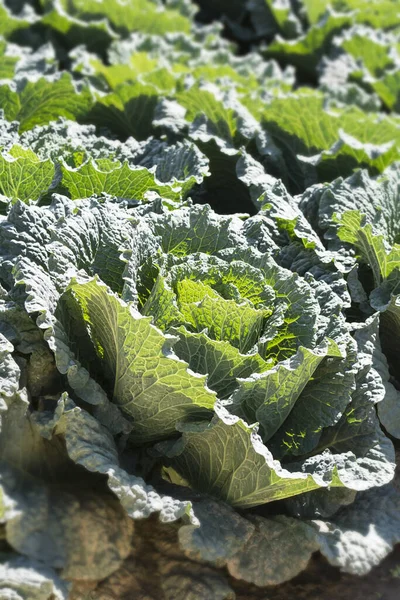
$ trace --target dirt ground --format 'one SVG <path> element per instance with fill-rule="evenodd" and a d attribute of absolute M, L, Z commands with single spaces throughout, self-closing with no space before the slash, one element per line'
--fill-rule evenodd
<path fill-rule="evenodd" d="M 305 571 L 293 580 L 279 586 L 259 588 L 234 579 L 228 576 L 229 583 L 236 594 L 235 600 L 400 600 L 400 544 L 384 561 L 367 576 L 363 577 L 352 576 L 341 573 L 337 568 L 330 566 L 324 558 L 318 553 L 314 555 Z M 143 556 L 141 561 L 131 557 L 127 559 L 123 568 L 109 578 L 97 585 L 89 582 L 76 584 L 74 588 L 73 600 L 165 600 L 157 581 L 157 569 L 155 564 L 150 564 L 150 557 Z M 189 600 L 196 600 L 192 593 Z M 199 572 L 197 576 L 202 579 Z"/>

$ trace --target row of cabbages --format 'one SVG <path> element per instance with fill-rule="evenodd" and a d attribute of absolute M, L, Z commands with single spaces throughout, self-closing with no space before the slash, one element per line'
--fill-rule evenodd
<path fill-rule="evenodd" d="M 325 0 L 200 2 L 203 21 L 221 18 L 230 37 L 240 41 L 240 50 L 221 36 L 221 23 L 199 24 L 190 0 L 84 0 L 0 1 L 0 224 L 0 598 L 35 600 L 95 599 L 233 600 L 237 579 L 260 586 L 277 585 L 301 573 L 316 550 L 347 573 L 365 574 L 400 542 L 400 496 L 395 477 L 395 448 L 400 437 L 400 202 L 399 47 L 395 1 L 340 0 L 327 8 Z"/>
<path fill-rule="evenodd" d="M 348 243 L 340 246 L 340 238 L 357 243 L 371 238 L 370 257 L 380 236 L 373 236 L 371 225 L 360 225 L 350 240 L 355 211 L 345 212 L 341 221 L 327 228 L 331 250 L 326 250 L 300 211 L 296 200 L 276 196 L 265 184 L 269 202 L 253 217 L 216 215 L 209 207 L 190 204 L 174 207 L 158 198 L 129 209 L 126 203 L 104 195 L 78 201 L 56 193 L 48 206 L 29 206 L 18 200 L 0 225 L 2 299 L 0 316 L 2 351 L 1 383 L 2 412 L 1 455 L 3 519 L 9 549 L 26 557 L 23 561 L 11 553 L 4 577 L 12 590 L 21 585 L 21 566 L 37 569 L 53 593 L 64 594 L 56 571 L 64 580 L 103 579 L 117 570 L 141 539 L 131 533 L 135 522 L 157 513 L 167 532 L 178 536 L 181 554 L 167 559 L 176 565 L 159 583 L 166 597 L 184 597 L 196 580 L 188 575 L 180 579 L 183 588 L 177 591 L 176 574 L 189 560 L 197 559 L 205 570 L 199 597 L 230 597 L 231 589 L 222 573 L 205 566 L 226 567 L 232 576 L 263 586 L 277 584 L 298 574 L 318 548 L 333 563 L 349 572 L 364 574 L 400 539 L 399 495 L 392 483 L 395 468 L 394 446 L 382 429 L 378 418 L 394 436 L 399 434 L 399 395 L 391 380 L 380 340 L 393 349 L 396 332 L 397 309 L 394 295 L 388 306 L 378 305 L 376 298 L 388 293 L 396 268 L 376 282 L 369 301 Z M 388 193 L 388 178 L 381 184 L 363 174 L 314 190 L 325 226 L 324 197 L 350 186 L 361 198 L 372 185 L 384 195 Z M 299 204 L 314 208 L 308 195 Z M 387 178 L 397 177 L 393 167 Z"/>

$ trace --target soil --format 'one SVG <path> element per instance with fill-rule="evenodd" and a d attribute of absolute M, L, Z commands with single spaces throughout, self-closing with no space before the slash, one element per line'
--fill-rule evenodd
<path fill-rule="evenodd" d="M 236 594 L 235 600 L 400 600 L 400 544 L 381 564 L 364 577 L 353 576 L 342 573 L 337 568 L 333 567 L 318 553 L 313 556 L 306 570 L 291 581 L 278 586 L 259 588 L 234 579 L 228 576 L 229 583 Z M 74 589 L 73 600 L 165 600 L 157 592 L 157 575 L 148 577 L 148 573 L 154 573 L 154 566 L 147 562 L 146 566 L 128 558 L 125 567 L 105 581 L 98 583 L 90 582 L 75 584 Z M 195 600 L 191 594 L 190 600 Z"/>

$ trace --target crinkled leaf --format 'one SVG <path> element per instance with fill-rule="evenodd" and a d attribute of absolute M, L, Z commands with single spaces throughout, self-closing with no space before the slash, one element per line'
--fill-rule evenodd
<path fill-rule="evenodd" d="M 358 349 L 358 369 L 355 376 L 356 387 L 351 400 L 341 418 L 335 426 L 326 428 L 321 436 L 316 453 L 328 448 L 337 453 L 337 474 L 346 487 L 360 491 L 364 490 L 376 485 L 380 486 L 390 482 L 394 475 L 394 449 L 392 443 L 381 431 L 375 409 L 375 404 L 379 403 L 385 398 L 386 390 L 381 375 L 375 367 L 374 350 L 374 342 L 377 338 L 378 332 L 378 322 L 377 318 L 373 318 L 355 332 Z M 310 466 L 305 468 L 313 473 L 319 460 L 314 457 L 305 462 Z"/>
<path fill-rule="evenodd" d="M 331 179 L 340 174 L 349 174 L 354 167 L 366 166 L 376 172 L 381 172 L 397 158 L 398 123 L 396 117 L 384 117 L 373 113 L 367 114 L 356 107 L 348 107 L 343 110 L 335 109 L 325 110 L 323 95 L 319 92 L 306 91 L 304 89 L 286 97 L 274 99 L 263 111 L 261 118 L 267 129 L 273 136 L 279 146 L 283 145 L 287 161 L 299 159 L 297 180 L 306 174 L 306 184 L 313 183 L 319 178 L 324 180 Z"/>
<path fill-rule="evenodd" d="M 340 225 L 334 217 L 335 213 L 339 216 L 343 215 L 347 212 L 356 210 L 365 216 L 366 222 L 373 226 L 374 233 L 384 235 L 389 243 L 395 242 L 398 235 L 398 225 L 399 219 L 397 198 L 399 177 L 399 166 L 395 163 L 385 171 L 383 175 L 377 178 L 370 177 L 366 171 L 358 171 L 346 179 L 340 178 L 325 186 L 317 202 L 317 212 L 318 226 L 324 231 L 324 235 L 333 249 L 337 248 L 337 235 Z"/>
<path fill-rule="evenodd" d="M 44 566 L 39 562 L 35 560 L 30 560 L 24 557 L 13 555 L 9 555 L 4 562 L 0 563 L 0 597 L 15 600 L 67 600 L 69 589 L 69 585 L 62 581 L 56 571 Z"/>
<path fill-rule="evenodd" d="M 4 152 L 0 156 L 0 192 L 7 197 L 13 202 L 19 199 L 25 202 L 38 200 L 42 194 L 48 190 L 52 182 L 54 175 L 54 166 L 50 160 L 40 161 L 32 151 L 23 149 L 19 146 L 13 146 L 6 155 Z"/>
<path fill-rule="evenodd" d="M 227 505 L 209 498 L 197 501 L 194 505 L 195 513 L 200 522 L 200 526 L 184 525 L 178 530 L 179 542 L 186 555 L 193 560 L 202 560 L 222 566 L 237 553 L 242 551 L 243 547 L 252 535 L 255 529 L 254 524 L 241 516 L 233 509 Z"/>
<path fill-rule="evenodd" d="M 260 374 L 256 374 L 240 382 L 239 387 L 232 397 L 233 407 L 236 413 L 242 416 L 250 423 L 256 422 L 260 424 L 261 435 L 265 443 L 273 436 L 286 419 L 319 365 L 324 358 L 331 356 L 342 357 L 340 350 L 334 342 L 328 341 L 313 350 L 301 347 L 293 357 L 277 364 L 273 369 Z"/>
<path fill-rule="evenodd" d="M 285 421 L 270 442 L 271 447 L 278 458 L 287 455 L 301 455 L 312 451 L 318 444 L 323 428 L 333 426 L 339 420 L 351 399 L 352 394 L 355 388 L 355 365 L 356 359 L 355 344 L 350 340 L 342 339 L 340 345 L 344 354 L 325 358 L 323 363 L 317 366 L 312 378 L 307 382 L 295 405 Z"/>
<path fill-rule="evenodd" d="M 146 139 L 152 132 L 152 121 L 155 115 L 155 110 L 158 100 L 159 93 L 155 87 L 137 81 L 132 84 L 122 84 L 112 93 L 98 98 L 91 111 L 89 116 L 91 121 L 101 126 L 107 126 L 112 131 L 122 136 L 131 135 L 140 140 Z"/>
<path fill-rule="evenodd" d="M 382 279 L 386 279 L 392 272 L 400 266 L 400 244 L 394 244 L 390 249 L 383 235 L 376 235 L 371 224 L 367 223 L 365 217 L 359 211 L 353 210 L 343 214 L 339 221 L 338 237 L 344 242 L 354 245 L 357 253 L 365 263 L 369 264 L 372 270 L 374 278 L 375 286 L 378 286 Z"/>
<path fill-rule="evenodd" d="M 215 406 L 216 415 L 208 426 L 183 425 L 183 437 L 174 445 L 160 446 L 160 450 L 165 452 L 169 458 L 168 463 L 196 489 L 204 491 L 237 507 L 249 507 L 284 498 L 317 488 L 324 484 L 322 477 L 313 478 L 301 472 L 292 473 L 282 468 L 279 462 L 274 460 L 271 453 L 263 444 L 254 427 L 250 427 L 242 420 L 229 414 L 224 408 Z"/>
<path fill-rule="evenodd" d="M 326 49 L 334 35 L 347 25 L 351 24 L 352 20 L 351 16 L 333 12 L 327 12 L 319 22 L 311 26 L 303 36 L 291 40 L 287 40 L 277 37 L 267 49 L 267 56 L 283 58 L 309 72 L 315 67 L 319 59 Z"/>
<path fill-rule="evenodd" d="M 154 169 L 150 170 L 144 167 L 130 167 L 127 162 L 122 164 L 118 161 L 114 162 L 107 159 L 101 159 L 97 161 L 89 161 L 76 169 L 72 169 L 65 164 L 61 166 L 62 174 L 61 185 L 67 190 L 72 199 L 87 198 L 95 194 L 105 193 L 123 198 L 143 200 L 147 192 L 154 191 L 167 198 L 174 200 L 180 199 L 182 187 L 177 184 L 165 185 L 157 180 L 154 173 Z"/>
<path fill-rule="evenodd" d="M 158 181 L 175 187 L 181 187 L 181 194 L 184 199 L 195 184 L 200 184 L 205 177 L 209 175 L 208 160 L 198 149 L 196 145 L 186 142 L 173 145 L 168 145 L 164 143 L 157 142 L 146 145 L 144 152 L 137 157 L 138 164 L 150 169 L 151 167 L 156 166 L 156 176 Z"/>
<path fill-rule="evenodd" d="M 160 3 L 147 0 L 139 0 L 133 5 L 127 5 L 120 0 L 90 0 L 83 3 L 79 0 L 68 2 L 64 0 L 40 0 L 46 10 L 55 9 L 57 17 L 60 13 L 66 19 L 77 22 L 81 27 L 85 22 L 107 20 L 116 31 L 125 35 L 136 30 L 157 34 L 164 34 L 170 31 L 180 30 L 188 32 L 190 22 L 179 12 L 165 7 Z"/>
<path fill-rule="evenodd" d="M 359 494 L 354 503 L 344 509 L 329 523 L 315 522 L 319 529 L 319 549 L 332 565 L 338 566 L 345 572 L 357 575 L 364 575 L 381 562 L 391 551 L 394 546 L 400 539 L 400 524 L 399 520 L 400 498 L 399 490 L 392 484 Z"/>
<path fill-rule="evenodd" d="M 5 499 L 5 528 L 7 541 L 16 550 L 33 559 L 39 558 L 47 566 L 62 569 L 65 578 L 96 579 L 117 569 L 129 552 L 131 528 L 130 523 L 118 503 L 110 497 L 99 492 L 96 496 L 84 484 L 80 473 L 75 471 L 68 460 L 58 438 L 54 439 L 50 443 L 42 438 L 33 418 L 28 414 L 29 406 L 25 390 L 20 390 L 11 398 L 6 397 L 7 409 L 3 416 L 0 440 L 2 463 L 2 494 Z M 65 480 L 72 480 L 75 476 L 76 487 L 70 488 L 64 485 Z M 98 557 L 99 537 L 102 541 L 103 553 Z M 20 374 L 19 369 L 13 374 L 18 381 Z M 56 410 L 55 421 L 59 416 L 60 411 Z"/>
<path fill-rule="evenodd" d="M 72 401 L 68 400 L 64 405 L 62 416 L 56 426 L 55 432 L 61 434 L 65 437 L 66 447 L 69 457 L 75 462 L 91 472 L 107 475 L 109 488 L 118 498 L 128 515 L 134 519 L 144 519 L 155 513 L 159 513 L 160 520 L 165 523 L 175 521 L 182 518 L 196 526 L 197 521 L 192 512 L 190 502 L 176 499 L 167 495 L 158 494 L 152 486 L 146 484 L 142 478 L 129 473 L 118 466 L 118 451 L 112 436 L 109 431 L 87 412 L 73 405 Z"/>
<path fill-rule="evenodd" d="M 258 354 L 243 354 L 233 345 L 227 341 L 211 339 L 206 333 L 192 333 L 182 326 L 177 329 L 172 328 L 169 333 L 178 337 L 178 341 L 174 346 L 174 350 L 181 359 L 185 360 L 193 371 L 207 375 L 207 386 L 216 392 L 219 398 L 227 398 L 239 385 L 238 378 L 244 378 L 256 373 L 265 371 L 270 365 Z"/>
<path fill-rule="evenodd" d="M 212 409 L 215 399 L 214 394 L 204 386 L 206 378 L 188 371 L 188 365 L 173 354 L 172 347 L 173 338 L 167 337 L 151 324 L 151 319 L 142 316 L 109 292 L 105 285 L 95 280 L 85 283 L 75 283 L 70 286 L 67 300 L 70 310 L 75 305 L 74 309 L 86 325 L 100 363 L 109 379 L 113 400 L 123 412 L 133 419 L 133 431 L 132 438 L 134 442 L 156 440 L 174 433 L 176 422 L 188 418 L 207 417 L 208 409 Z"/>
<path fill-rule="evenodd" d="M 269 519 L 264 519 L 260 517 L 255 517 L 250 522 L 255 525 L 256 529 L 240 552 L 234 557 L 228 561 L 228 569 L 230 574 L 239 579 L 243 579 L 258 586 L 277 585 L 294 577 L 306 568 L 311 556 L 318 548 L 317 536 L 313 530 L 308 524 L 301 521 L 282 516 Z"/>
<path fill-rule="evenodd" d="M 80 117 L 85 116 L 91 107 L 92 101 L 89 89 L 84 87 L 80 92 L 75 89 L 70 74 L 64 72 L 59 78 L 52 81 L 42 78 L 34 82 L 27 82 L 20 93 L 11 91 L 9 87 L 5 85 L 0 87 L 0 98 L 7 120 L 18 120 L 20 124 L 20 131 L 22 132 L 32 128 L 36 125 L 42 125 L 61 116 L 75 120 Z"/>
<path fill-rule="evenodd" d="M 0 376 L 0 392 L 3 403 L 6 399 L 14 396 L 18 390 L 19 384 L 19 378 L 20 372 L 18 366 L 10 354 L 13 350 L 13 346 L 4 335 L 0 333 L 0 355 L 1 359 Z"/>

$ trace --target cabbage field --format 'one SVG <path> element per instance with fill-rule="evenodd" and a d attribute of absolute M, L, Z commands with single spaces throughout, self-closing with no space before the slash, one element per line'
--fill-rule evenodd
<path fill-rule="evenodd" d="M 400 542 L 400 484 L 395 472 L 400 440 L 400 0 L 0 0 L 0 600 L 335 600 L 324 583 L 303 597 L 292 582 L 317 565 L 348 586 L 351 600 L 394 600 L 400 596 L 400 559 L 383 591 L 362 586 Z"/>

